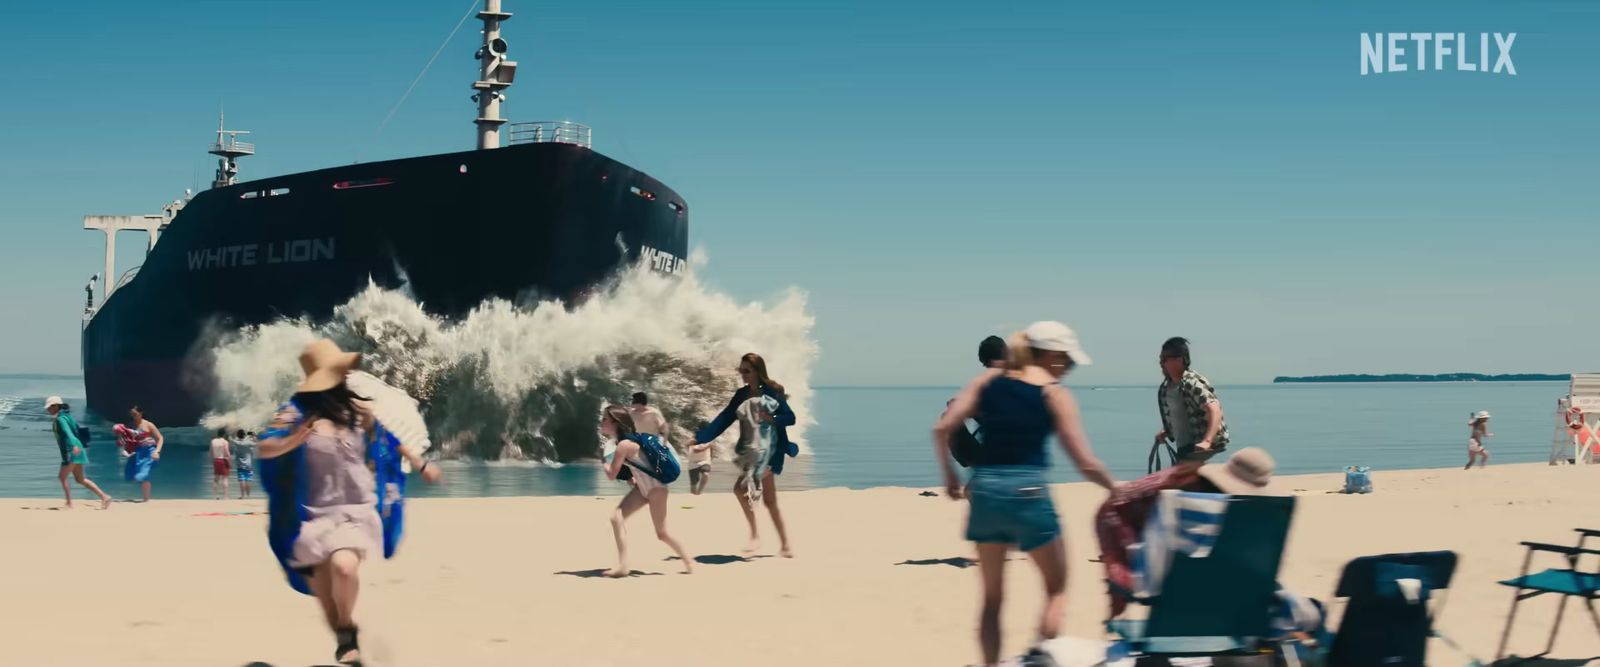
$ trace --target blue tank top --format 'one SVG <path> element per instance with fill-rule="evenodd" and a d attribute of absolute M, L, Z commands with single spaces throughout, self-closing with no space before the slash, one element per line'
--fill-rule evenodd
<path fill-rule="evenodd" d="M 1046 402 L 1043 387 L 1000 375 L 989 383 L 980 391 L 977 420 L 982 424 L 983 436 L 982 445 L 976 449 L 975 466 L 1012 465 L 1048 466 L 1045 443 L 1054 429 L 1053 419 Z"/>

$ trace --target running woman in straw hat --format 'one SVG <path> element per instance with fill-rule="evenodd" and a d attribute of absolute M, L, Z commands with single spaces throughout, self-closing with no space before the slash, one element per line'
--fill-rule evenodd
<path fill-rule="evenodd" d="M 1464 469 L 1470 469 L 1474 462 L 1481 460 L 1479 467 L 1486 467 L 1489 457 L 1489 453 L 1484 444 L 1483 440 L 1495 434 L 1488 432 L 1488 423 L 1491 416 L 1488 411 L 1478 411 L 1468 422 L 1471 429 L 1468 444 L 1469 459 Z"/>
<path fill-rule="evenodd" d="M 269 542 L 295 590 L 315 596 L 336 639 L 335 659 L 342 664 L 359 664 L 360 655 L 354 609 L 359 589 L 359 568 L 368 557 L 391 556 L 400 537 L 401 504 L 396 496 L 403 494 L 403 477 L 398 460 L 403 457 L 427 482 L 438 483 L 442 477 L 439 468 L 424 460 L 414 447 L 379 437 L 383 429 L 373 416 L 365 398 L 356 394 L 345 382 L 346 374 L 359 364 L 360 354 L 343 352 L 331 341 L 323 338 L 307 346 L 299 358 L 305 377 L 290 402 L 281 407 L 256 450 L 263 486 L 269 497 Z"/>

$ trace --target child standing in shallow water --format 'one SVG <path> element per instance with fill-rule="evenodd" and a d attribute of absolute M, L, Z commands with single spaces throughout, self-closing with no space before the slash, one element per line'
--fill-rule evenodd
<path fill-rule="evenodd" d="M 226 498 L 228 483 L 228 477 L 230 466 L 231 450 L 228 440 L 226 439 L 227 433 L 225 429 L 220 429 L 216 432 L 216 436 L 210 443 L 210 455 L 213 465 L 213 489 L 215 499 L 220 500 Z"/>
<path fill-rule="evenodd" d="M 249 498 L 254 475 L 255 441 L 254 437 L 248 435 L 242 429 L 235 432 L 235 440 L 231 444 L 237 480 L 240 485 L 240 499 Z"/>
<path fill-rule="evenodd" d="M 1468 444 L 1469 460 L 1464 469 L 1470 469 L 1474 462 L 1481 460 L 1479 467 L 1486 467 L 1490 455 L 1483 443 L 1484 439 L 1495 435 L 1487 431 L 1490 413 L 1486 411 L 1479 411 L 1469 421 L 1471 431 Z"/>

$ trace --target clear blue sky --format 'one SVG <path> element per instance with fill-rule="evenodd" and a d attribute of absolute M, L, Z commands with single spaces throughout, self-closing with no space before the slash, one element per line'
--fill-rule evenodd
<path fill-rule="evenodd" d="M 790 284 L 809 291 L 821 353 L 816 384 L 949 384 L 969 376 L 978 339 L 1045 317 L 1076 326 L 1097 362 L 1080 383 L 1154 383 L 1156 348 L 1170 334 L 1192 338 L 1199 368 L 1218 382 L 1261 382 L 1277 375 L 1354 371 L 1566 371 L 1600 369 L 1600 251 L 1600 2 L 964 3 L 892 1 L 508 3 L 506 35 L 521 68 L 507 110 L 514 120 L 569 118 L 594 126 L 596 148 L 663 179 L 691 202 L 691 242 L 711 253 L 706 279 L 740 299 L 768 299 Z M 76 372 L 83 282 L 100 268 L 100 237 L 79 228 L 85 213 L 146 213 L 210 177 L 212 158 L 203 153 L 222 103 L 232 126 L 252 130 L 261 154 L 243 161 L 246 178 L 471 147 L 475 28 L 471 20 L 378 139 L 374 128 L 466 8 L 466 1 L 81 2 L 67 12 L 58 2 L 0 5 L 0 297 L 0 370 Z M 1359 76 L 1361 31 L 1515 32 L 1516 77 L 1449 71 Z M 142 241 L 129 233 L 119 247 L 131 259 Z"/>

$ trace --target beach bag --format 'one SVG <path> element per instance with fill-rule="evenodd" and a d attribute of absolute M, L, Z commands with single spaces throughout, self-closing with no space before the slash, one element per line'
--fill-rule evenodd
<path fill-rule="evenodd" d="M 643 464 L 641 470 L 663 484 L 670 484 L 681 475 L 681 465 L 669 447 L 657 436 L 645 433 L 634 433 L 626 437 L 640 445 L 639 459 Z"/>
<path fill-rule="evenodd" d="M 1342 493 L 1351 494 L 1362 494 L 1371 493 L 1373 489 L 1370 474 L 1370 466 L 1350 466 L 1345 469 L 1345 485 Z"/>

